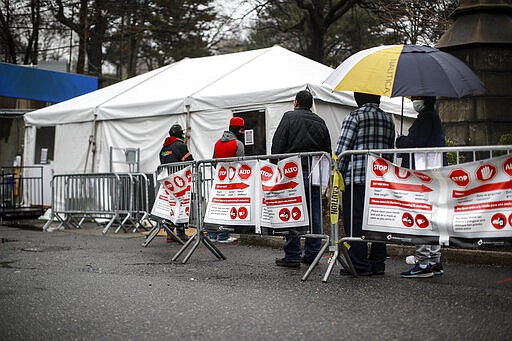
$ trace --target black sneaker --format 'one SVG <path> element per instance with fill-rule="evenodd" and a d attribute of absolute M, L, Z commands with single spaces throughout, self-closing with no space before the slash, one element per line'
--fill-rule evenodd
<path fill-rule="evenodd" d="M 414 267 L 413 267 L 408 270 L 401 273 L 401 277 L 406 278 L 427 278 L 432 277 L 435 275 L 434 274 L 429 264 L 426 268 L 421 268 L 420 264 L 416 263 Z"/>
<path fill-rule="evenodd" d="M 276 265 L 279 266 L 284 267 L 288 267 L 295 268 L 300 267 L 300 260 L 291 260 L 283 258 L 277 258 L 275 261 Z"/>

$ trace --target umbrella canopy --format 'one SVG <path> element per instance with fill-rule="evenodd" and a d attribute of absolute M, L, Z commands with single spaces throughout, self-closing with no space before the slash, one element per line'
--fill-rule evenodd
<path fill-rule="evenodd" d="M 431 47 L 415 45 L 386 45 L 360 51 L 347 59 L 334 70 L 324 82 L 332 87 L 333 91 L 341 91 L 345 90 L 393 97 L 402 96 L 438 96 L 458 98 L 473 94 L 485 90 L 485 86 L 470 68 L 460 60 L 452 55 Z"/>

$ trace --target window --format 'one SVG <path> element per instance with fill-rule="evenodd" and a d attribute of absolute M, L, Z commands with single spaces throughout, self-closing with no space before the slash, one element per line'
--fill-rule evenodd
<path fill-rule="evenodd" d="M 240 111 L 234 112 L 232 116 L 244 118 L 246 135 L 245 148 L 245 156 L 256 155 L 266 155 L 266 136 L 265 113 L 265 109 L 252 109 L 254 110 Z"/>
<path fill-rule="evenodd" d="M 55 127 L 42 127 L 37 129 L 36 134 L 35 153 L 35 157 L 34 164 L 48 163 L 47 162 L 54 159 L 54 153 L 55 131 Z M 44 158 L 46 155 L 46 163 L 44 159 Z M 42 159 L 43 154 L 43 161 Z"/>

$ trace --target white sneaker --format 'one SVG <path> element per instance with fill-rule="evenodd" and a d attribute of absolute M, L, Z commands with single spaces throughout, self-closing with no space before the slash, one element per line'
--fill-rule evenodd
<path fill-rule="evenodd" d="M 405 262 L 406 260 L 406 264 L 412 265 L 416 264 L 417 260 L 415 256 L 413 255 L 409 256 L 407 256 Z"/>
<path fill-rule="evenodd" d="M 231 235 L 228 239 L 222 240 L 217 240 L 218 243 L 235 243 L 237 242 L 237 238 L 231 237 Z"/>

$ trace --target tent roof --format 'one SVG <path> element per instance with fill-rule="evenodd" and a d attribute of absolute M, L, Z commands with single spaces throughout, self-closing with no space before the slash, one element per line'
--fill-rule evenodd
<path fill-rule="evenodd" d="M 315 98 L 328 102 L 355 105 L 351 93 L 333 93 L 322 83 L 334 69 L 277 46 L 269 48 L 229 54 L 197 58 L 187 58 L 172 64 L 61 103 L 25 114 L 25 123 L 39 126 L 88 121 L 93 120 L 96 114 L 96 120 L 110 120 L 149 116 L 166 115 L 185 112 L 188 105 L 191 112 L 224 108 L 230 108 L 288 101 L 292 100 L 297 92 L 307 86 L 314 94 Z"/>

